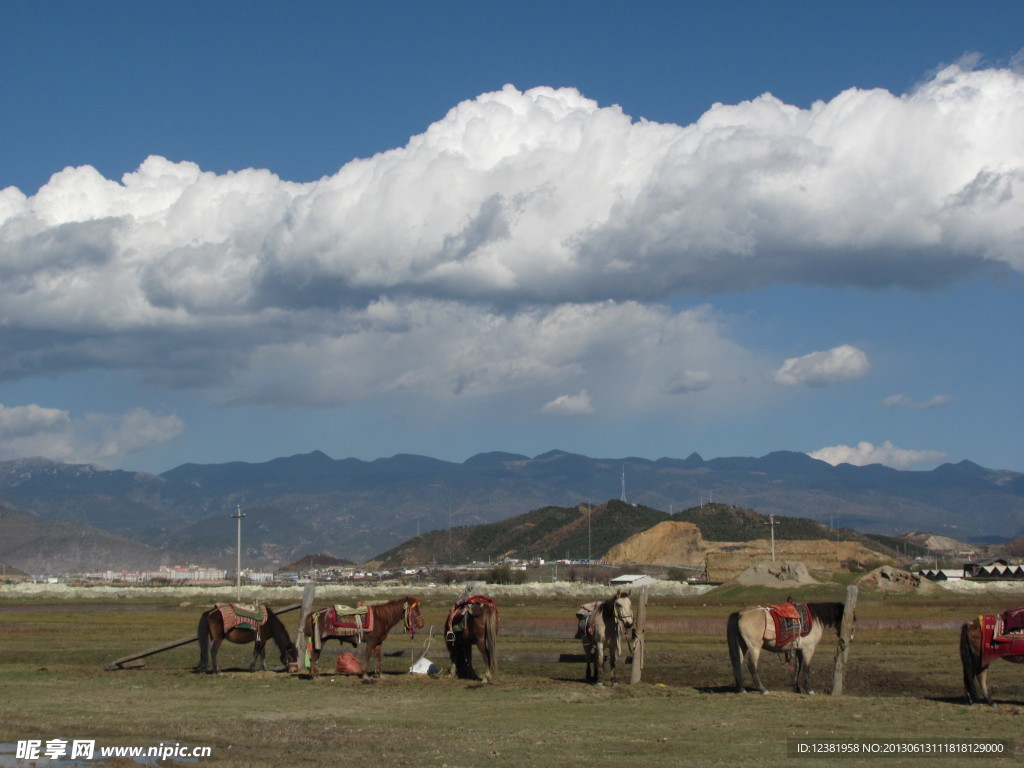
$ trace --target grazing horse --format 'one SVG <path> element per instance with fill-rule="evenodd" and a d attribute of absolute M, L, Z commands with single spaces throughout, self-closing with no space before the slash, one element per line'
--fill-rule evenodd
<path fill-rule="evenodd" d="M 602 678 L 605 661 L 609 661 L 611 684 L 616 685 L 616 662 L 621 650 L 621 638 L 634 626 L 629 590 L 620 590 L 607 599 L 583 606 L 577 613 L 580 623 L 580 631 L 586 663 L 585 680 L 599 686 L 603 685 Z"/>
<path fill-rule="evenodd" d="M 446 619 L 445 626 L 445 639 L 451 662 L 450 676 L 478 679 L 472 664 L 472 646 L 476 644 L 485 665 L 483 683 L 490 683 L 497 669 L 495 642 L 500 624 L 497 605 L 490 597 L 478 595 L 461 599 L 454 604 Z"/>
<path fill-rule="evenodd" d="M 347 643 L 356 646 L 365 641 L 366 649 L 360 664 L 362 681 L 368 681 L 371 657 L 375 658 L 375 676 L 382 677 L 381 646 L 392 628 L 400 619 L 404 619 L 404 630 L 411 636 L 425 625 L 421 615 L 419 599 L 407 596 L 383 603 L 369 606 L 358 622 L 342 620 L 337 606 L 310 613 L 304 622 L 304 634 L 309 639 L 307 646 L 310 673 L 315 680 L 319 675 L 317 664 L 325 640 L 335 638 L 341 643 Z"/>
<path fill-rule="evenodd" d="M 297 650 L 282 622 L 269 606 L 242 606 L 226 603 L 217 603 L 213 608 L 204 612 L 199 619 L 197 630 L 197 638 L 200 649 L 200 661 L 195 671 L 219 673 L 217 658 L 219 648 L 224 640 L 240 644 L 254 643 L 254 647 L 250 671 L 256 671 L 257 666 L 266 671 L 265 645 L 269 637 L 273 639 L 280 653 L 281 663 L 286 667 L 297 660 Z"/>
<path fill-rule="evenodd" d="M 1013 663 L 1024 663 L 1024 607 L 1018 607 L 998 615 L 984 614 L 962 625 L 960 647 L 966 698 L 969 704 L 983 702 L 994 705 L 988 683 L 988 672 L 991 662 L 1001 658 Z"/>
<path fill-rule="evenodd" d="M 744 693 L 742 664 L 745 659 L 754 684 L 763 694 L 768 692 L 758 676 L 757 667 L 761 650 L 787 654 L 793 650 L 796 656 L 795 691 L 812 694 L 810 677 L 812 658 L 826 628 L 832 628 L 838 637 L 844 611 L 844 604 L 839 602 L 821 602 L 802 605 L 791 603 L 767 607 L 747 607 L 730 615 L 727 624 L 727 639 L 737 690 Z"/>

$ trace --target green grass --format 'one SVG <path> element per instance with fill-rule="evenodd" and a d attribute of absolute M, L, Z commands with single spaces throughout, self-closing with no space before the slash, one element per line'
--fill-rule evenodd
<path fill-rule="evenodd" d="M 372 765 L 377 766 L 594 766 L 767 765 L 785 761 L 788 738 L 981 738 L 1017 740 L 1024 708 L 1024 669 L 1007 664 L 993 666 L 991 683 L 1000 707 L 969 707 L 961 704 L 956 622 L 999 606 L 973 597 L 931 601 L 862 595 L 857 612 L 862 624 L 852 644 L 845 697 L 801 696 L 786 691 L 789 673 L 773 653 L 762 656 L 763 678 L 773 694 L 734 694 L 724 639 L 725 617 L 743 604 L 780 601 L 778 591 L 716 590 L 700 598 L 652 599 L 647 610 L 650 625 L 665 629 L 649 633 L 643 683 L 595 688 L 582 683 L 582 663 L 558 663 L 559 654 L 576 654 L 571 600 L 502 600 L 498 683 L 487 687 L 468 681 L 407 675 L 410 657 L 385 657 L 385 678 L 368 686 L 351 677 L 328 675 L 315 682 L 303 676 L 235 671 L 211 677 L 191 673 L 198 651 L 191 645 L 149 658 L 146 670 L 102 671 L 105 662 L 191 633 L 201 607 L 152 598 L 38 607 L 25 602 L 0 602 L 0 742 L 33 738 L 94 738 L 101 745 L 150 746 L 160 742 L 213 747 L 213 756 L 199 765 L 234 766 Z M 221 654 L 222 668 L 247 668 L 250 648 L 226 645 Z M 816 660 L 814 680 L 820 691 L 830 687 L 832 650 L 825 649 Z M 428 623 L 439 626 L 449 601 L 427 599 L 423 610 Z M 423 640 L 393 635 L 384 650 L 420 652 Z M 905 760 L 912 765 L 962 765 L 962 759 Z M 436 636 L 428 657 L 444 666 L 441 639 Z M 819 599 L 816 588 L 793 594 L 799 600 Z M 844 758 L 842 765 L 869 765 L 869 761 Z"/>

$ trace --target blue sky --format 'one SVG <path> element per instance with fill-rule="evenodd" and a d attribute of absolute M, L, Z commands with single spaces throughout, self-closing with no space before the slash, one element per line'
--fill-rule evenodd
<path fill-rule="evenodd" d="M 1018 2 L 929 2 L 404 3 L 126 2 L 5 3 L 0 14 L 0 460 L 36 455 L 160 473 L 185 462 L 257 461 L 319 449 L 337 458 L 417 453 L 457 461 L 491 449 L 535 455 L 556 448 L 603 457 L 759 456 L 774 450 L 803 451 L 827 460 L 921 469 L 966 458 L 989 467 L 1024 471 L 1020 406 L 1024 189 L 1024 5 Z"/>

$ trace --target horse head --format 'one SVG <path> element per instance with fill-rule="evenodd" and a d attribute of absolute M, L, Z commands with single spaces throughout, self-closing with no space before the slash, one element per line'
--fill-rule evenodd
<path fill-rule="evenodd" d="M 267 605 L 268 621 L 270 630 L 275 643 L 278 647 L 280 654 L 280 658 L 282 665 L 288 668 L 298 663 L 298 650 L 295 644 L 291 639 L 284 625 L 276 614 Z"/>
<path fill-rule="evenodd" d="M 630 590 L 620 590 L 616 594 L 612 601 L 614 616 L 617 622 L 621 623 L 624 629 L 629 629 L 633 627 L 634 623 L 634 619 L 631 606 L 630 594 Z"/>
<path fill-rule="evenodd" d="M 411 635 L 424 627 L 425 623 L 420 611 L 420 601 L 415 598 L 406 596 L 405 601 L 405 630 Z"/>

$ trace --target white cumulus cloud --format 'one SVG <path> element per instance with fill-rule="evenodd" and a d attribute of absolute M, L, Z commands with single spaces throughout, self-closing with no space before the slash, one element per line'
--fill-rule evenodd
<path fill-rule="evenodd" d="M 775 372 L 774 378 L 777 383 L 788 385 L 805 385 L 815 387 L 825 386 L 863 377 L 870 369 L 870 364 L 866 355 L 863 351 L 851 345 L 841 345 L 830 350 L 818 351 L 799 357 L 787 359 L 781 368 Z"/>
<path fill-rule="evenodd" d="M 865 466 L 871 464 L 880 464 L 901 470 L 907 470 L 922 466 L 938 464 L 947 460 L 947 453 L 931 450 L 914 450 L 897 448 L 889 440 L 878 446 L 863 440 L 855 446 L 842 445 L 827 447 L 807 454 L 813 458 L 821 460 L 833 465 L 845 463 L 857 466 Z"/>
<path fill-rule="evenodd" d="M 618 106 L 601 106 L 573 88 L 501 89 L 458 104 L 402 147 L 347 163 L 336 174 L 310 183 L 291 183 L 262 168 L 218 174 L 154 155 L 116 181 L 85 165 L 63 169 L 32 195 L 11 187 L 0 191 L 0 298 L 5 333 L 0 338 L 0 382 L 95 369 L 131 372 L 147 383 L 216 390 L 224 401 L 290 406 L 321 405 L 397 392 L 444 393 L 444 397 L 517 391 L 539 400 L 541 391 L 578 392 L 596 368 L 611 376 L 605 384 L 639 407 L 683 392 L 709 398 L 750 374 L 751 354 L 730 342 L 718 323 L 658 308 L 670 298 L 785 284 L 928 289 L 1024 267 L 1024 75 L 1009 69 L 973 70 L 966 62 L 944 68 L 908 94 L 854 88 L 803 109 L 766 94 L 736 105 L 717 104 L 692 125 L 660 124 L 633 118 Z M 852 346 L 786 361 L 778 381 L 820 385 L 865 375 L 867 358 Z"/>

